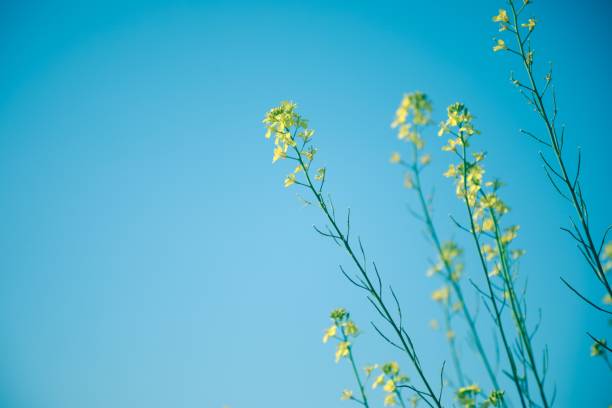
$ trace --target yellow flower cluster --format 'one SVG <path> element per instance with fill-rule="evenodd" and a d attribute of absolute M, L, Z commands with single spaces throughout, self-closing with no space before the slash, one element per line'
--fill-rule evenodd
<path fill-rule="evenodd" d="M 409 378 L 406 376 L 401 374 L 399 364 L 393 361 L 383 365 L 380 367 L 381 372 L 375 379 L 372 384 L 372 389 L 377 389 L 380 385 L 386 393 L 384 400 L 383 399 L 384 406 L 395 406 L 398 402 L 398 398 L 401 398 L 398 386 L 399 387 L 409 382 Z M 371 366 L 366 368 L 368 375 L 376 368 L 380 368 L 378 366 Z"/>
<path fill-rule="evenodd" d="M 294 149 L 299 158 L 291 157 L 297 160 L 300 164 L 296 166 L 293 172 L 284 179 L 284 186 L 287 187 L 297 183 L 297 176 L 300 171 L 307 170 L 313 160 L 317 150 L 311 146 L 307 149 L 305 148 L 312 138 L 314 134 L 314 130 L 308 128 L 308 121 L 300 116 L 296 110 L 297 106 L 294 102 L 283 101 L 280 105 L 269 110 L 264 117 L 263 122 L 266 127 L 265 137 L 268 139 L 273 135 L 275 144 L 272 161 L 274 163 L 279 160 L 290 157 L 288 152 L 290 148 Z M 318 180 L 322 180 L 324 176 L 324 169 L 320 169 L 317 173 Z M 298 140 L 301 140 L 301 146 L 298 146 Z"/>
<path fill-rule="evenodd" d="M 499 31 L 501 32 L 505 31 L 518 32 L 518 27 L 511 23 L 507 11 L 504 9 L 499 9 L 498 14 L 492 17 L 492 21 L 499 24 Z M 524 23 L 520 24 L 520 26 L 527 29 L 529 34 L 535 29 L 536 25 L 536 21 L 534 18 L 530 18 Z M 503 39 L 497 39 L 496 43 L 493 47 L 494 52 L 500 51 L 508 49 Z M 524 5 L 528 5 L 529 1 L 524 1 Z"/>
<path fill-rule="evenodd" d="M 466 386 L 461 387 L 457 390 L 456 395 L 457 400 L 462 407 L 469 408 L 476 408 L 476 397 L 482 392 L 479 386 L 475 384 Z"/>
<path fill-rule="evenodd" d="M 398 138 L 413 143 L 418 150 L 424 148 L 424 142 L 417 127 L 426 125 L 431 122 L 431 116 L 432 108 L 431 103 L 425 94 L 421 92 L 415 92 L 413 93 L 405 94 L 396 112 L 395 118 L 391 125 L 392 128 L 398 128 Z M 407 123 L 409 115 L 411 118 L 411 123 Z"/>
<path fill-rule="evenodd" d="M 479 233 L 484 232 L 490 236 L 498 234 L 501 244 L 506 247 L 517 238 L 520 226 L 514 225 L 504 229 L 495 222 L 511 210 L 497 194 L 498 189 L 503 185 L 499 180 L 485 181 L 484 177 L 485 171 L 482 164 L 486 154 L 479 152 L 472 153 L 471 157 L 467 157 L 467 151 L 471 138 L 479 132 L 472 125 L 472 116 L 464 105 L 460 103 L 455 103 L 448 108 L 448 117 L 446 121 L 441 123 L 439 135 L 449 134 L 451 136 L 443 150 L 455 152 L 461 159 L 460 163 L 450 165 L 444 176 L 455 179 L 457 197 L 466 202 L 471 209 L 474 232 Z M 496 261 L 488 276 L 497 276 L 501 271 L 501 265 L 499 261 L 499 252 L 496 245 L 483 244 L 481 250 L 488 261 Z M 526 252 L 522 250 L 515 249 L 510 252 L 510 258 L 515 261 Z"/>
<path fill-rule="evenodd" d="M 441 253 L 437 262 L 427 270 L 426 276 L 432 277 L 445 269 L 445 265 L 448 265 L 452 271 L 451 276 L 445 277 L 458 282 L 464 269 L 464 264 L 457 259 L 462 255 L 463 251 L 454 241 L 447 241 L 441 244 Z"/>
<path fill-rule="evenodd" d="M 462 407 L 467 408 L 482 408 L 499 407 L 503 405 L 503 400 L 505 392 L 500 390 L 495 390 L 490 393 L 487 398 L 478 403 L 477 402 L 477 398 L 481 395 L 485 395 L 477 384 L 473 384 L 457 389 L 456 396 L 457 400 Z"/>
<path fill-rule="evenodd" d="M 343 357 L 348 357 L 351 351 L 351 344 L 348 340 L 349 337 L 356 337 L 359 333 L 359 329 L 351 319 L 350 321 L 350 314 L 343 308 L 337 308 L 331 312 L 330 317 L 333 323 L 329 328 L 325 330 L 322 341 L 326 344 L 330 339 L 334 338 L 338 340 L 335 356 L 336 363 L 340 361 Z"/>
<path fill-rule="evenodd" d="M 353 399 L 353 392 L 350 390 L 346 389 L 342 392 L 340 400 L 348 400 Z"/>
<path fill-rule="evenodd" d="M 432 300 L 446 304 L 448 301 L 450 293 L 450 290 L 448 286 L 444 286 L 432 292 Z"/>

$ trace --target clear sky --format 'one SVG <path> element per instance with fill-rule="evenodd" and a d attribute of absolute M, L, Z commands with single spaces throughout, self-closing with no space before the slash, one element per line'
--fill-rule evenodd
<path fill-rule="evenodd" d="M 345 305 L 365 331 L 354 347 L 361 364 L 397 359 L 407 370 L 410 365 L 380 340 L 367 323 L 375 317 L 364 296 L 342 278 L 337 264 L 350 265 L 342 252 L 311 230 L 322 219 L 315 208 L 303 208 L 293 190 L 282 186 L 288 163 L 271 165 L 272 145 L 264 140 L 261 120 L 265 111 L 285 98 L 296 101 L 315 129 L 320 158 L 329 168 L 329 187 L 339 208 L 351 207 L 355 232 L 362 236 L 369 254 L 399 293 L 420 357 L 432 376 L 448 356 L 444 336 L 428 329 L 428 321 L 440 315 L 429 294 L 440 284 L 423 276 L 432 252 L 405 206 L 415 198 L 401 187 L 401 173 L 387 163 L 390 152 L 401 148 L 388 124 L 404 91 L 427 91 L 440 118 L 448 104 L 462 99 L 472 110 L 489 156 L 486 171 L 507 181 L 504 195 L 522 229 L 518 245 L 529 250 L 520 267 L 529 281 L 528 296 L 533 319 L 541 306 L 543 323 L 535 345 L 549 344 L 551 354 L 550 387 L 556 383 L 558 407 L 603 407 L 612 402 L 610 373 L 601 361 L 590 359 L 586 330 L 609 335 L 605 321 L 560 284 L 562 275 L 596 299 L 603 294 L 570 240 L 559 229 L 571 212 L 548 184 L 537 156 L 539 147 L 518 132 L 518 128 L 542 129 L 508 80 L 512 58 L 492 54 L 491 45 L 497 30 L 491 19 L 503 1 L 311 1 L 208 2 L 204 1 L 6 1 L 0 7 L 0 405 L 14 408 L 181 407 L 219 408 L 346 407 L 352 404 L 338 400 L 341 389 L 354 386 L 347 364 L 333 364 L 333 346 L 320 344 L 330 309 Z M 538 61 L 554 60 L 561 119 L 566 124 L 568 153 L 579 144 L 585 158 L 583 171 L 594 231 L 599 235 L 610 221 L 611 176 L 609 128 L 611 3 L 603 0 L 581 2 L 538 0 L 532 8 L 538 19 L 535 48 Z M 464 216 L 448 181 L 440 176 L 448 161 L 433 135 L 428 146 L 434 153 L 434 164 L 425 180 L 436 189 L 436 219 L 444 237 L 453 236 L 467 246 L 470 242 L 448 222 L 448 214 Z M 473 352 L 463 343 L 461 353 L 474 377 L 482 378 Z M 484 310 L 478 318 L 484 330 L 491 330 Z M 467 273 L 477 273 L 469 256 Z"/>

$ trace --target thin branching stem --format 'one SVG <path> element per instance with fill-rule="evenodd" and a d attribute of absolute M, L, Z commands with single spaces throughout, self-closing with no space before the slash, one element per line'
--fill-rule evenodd
<path fill-rule="evenodd" d="M 369 404 L 363 383 L 359 374 L 359 371 L 355 362 L 353 354 L 352 345 L 348 345 L 348 358 L 351 364 L 352 369 L 358 385 L 362 399 L 359 401 L 365 408 L 369 408 Z M 342 338 L 344 342 L 348 342 L 348 337 L 346 334 L 344 327 L 340 326 Z"/>
<path fill-rule="evenodd" d="M 612 296 L 612 288 L 608 279 L 597 248 L 593 240 L 588 220 L 587 206 L 580 187 L 579 176 L 580 166 L 578 168 L 574 177 L 570 175 L 562 153 L 563 143 L 563 130 L 559 139 L 555 123 L 558 111 L 554 87 L 552 95 L 553 110 L 552 115 L 544 102 L 544 92 L 540 92 L 534 76 L 532 56 L 525 48 L 526 39 L 522 35 L 519 29 L 519 15 L 522 8 L 517 11 L 514 0 L 508 0 L 512 15 L 513 25 L 516 29 L 512 31 L 516 39 L 520 57 L 530 84 L 532 98 L 535 103 L 535 108 L 545 125 L 549 139 L 548 143 L 557 161 L 558 169 L 554 170 L 546 161 L 547 167 L 551 170 L 561 179 L 569 194 L 569 198 L 576 212 L 583 233 L 585 246 L 592 261 L 591 268 L 610 296 Z M 553 79 L 547 77 L 546 90 Z M 580 156 L 578 167 L 582 160 Z M 555 189 L 560 190 L 555 184 Z"/>
<path fill-rule="evenodd" d="M 327 219 L 333 231 L 347 252 L 360 273 L 374 305 L 377 306 L 377 310 L 386 321 L 388 322 L 398 338 L 402 348 L 409 358 L 427 390 L 428 395 L 434 405 L 439 408 L 442 408 L 442 403 L 433 390 L 432 386 L 428 380 L 419 361 L 411 339 L 401 325 L 401 322 L 397 322 L 383 300 L 381 291 L 376 289 L 369 275 L 366 270 L 366 266 L 358 259 L 353 249 L 351 244 L 336 222 L 335 211 L 332 206 L 331 211 L 323 196 L 317 189 L 314 184 L 309 173 L 309 166 L 305 162 L 301 151 L 295 146 L 293 146 L 294 151 L 303 170 L 307 181 L 306 186 L 316 198 L 320 207 Z"/>
<path fill-rule="evenodd" d="M 414 188 L 416 192 L 421 206 L 421 210 L 429 236 L 433 242 L 438 255 L 442 261 L 446 272 L 446 279 L 453 289 L 461 305 L 461 310 L 467 322 L 470 333 L 477 351 L 484 365 L 490 380 L 495 389 L 500 389 L 497 379 L 484 349 L 480 336 L 476 327 L 475 320 L 467 305 L 461 286 L 453 277 L 453 267 L 443 254 L 442 245 L 437 230 L 435 226 L 429 206 L 424 196 L 421 177 L 421 170 L 418 166 L 417 149 L 413 144 L 414 166 L 413 172 L 415 181 Z"/>
<path fill-rule="evenodd" d="M 461 156 L 463 163 L 463 197 L 470 222 L 470 231 L 475 244 L 479 259 L 488 289 L 488 295 L 494 314 L 494 321 L 498 329 L 507 358 L 511 368 L 510 377 L 515 385 L 518 393 L 522 408 L 527 408 L 528 392 L 521 386 L 521 377 L 518 372 L 518 369 L 513 352 L 510 346 L 494 291 L 485 259 L 476 230 L 473 214 L 473 210 L 469 200 L 467 183 L 469 163 L 467 159 L 466 141 L 461 131 L 460 133 L 461 143 L 463 151 Z"/>

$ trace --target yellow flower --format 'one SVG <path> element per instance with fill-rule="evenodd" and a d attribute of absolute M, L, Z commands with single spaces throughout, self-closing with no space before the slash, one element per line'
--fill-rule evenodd
<path fill-rule="evenodd" d="M 399 163 L 401 161 L 401 157 L 399 153 L 397 152 L 393 152 L 390 158 L 390 163 L 395 164 Z"/>
<path fill-rule="evenodd" d="M 340 399 L 343 400 L 349 400 L 353 398 L 353 393 L 351 390 L 345 389 L 342 393 Z"/>
<path fill-rule="evenodd" d="M 296 178 L 295 174 L 291 174 L 287 176 L 284 181 L 284 187 L 286 187 L 286 188 L 294 184 L 296 180 Z"/>
<path fill-rule="evenodd" d="M 326 170 L 325 168 L 319 168 L 316 173 L 315 176 L 315 180 L 319 181 L 323 180 L 325 176 Z"/>
<path fill-rule="evenodd" d="M 425 125 L 429 123 L 432 109 L 431 103 L 425 94 L 421 92 L 413 92 L 415 93 L 405 94 L 398 109 L 397 109 L 395 118 L 391 126 L 393 128 L 406 123 L 407 116 L 412 112 L 412 122 L 416 125 Z"/>
<path fill-rule="evenodd" d="M 337 332 L 337 326 L 335 325 L 333 325 L 326 330 L 323 337 L 323 343 L 327 343 L 329 339 L 336 336 Z"/>
<path fill-rule="evenodd" d="M 498 276 L 499 275 L 501 271 L 501 267 L 499 263 L 496 263 L 493 267 L 493 268 L 488 274 L 489 278 L 490 277 Z"/>
<path fill-rule="evenodd" d="M 507 13 L 505 9 L 499 9 L 499 11 L 497 15 L 495 16 L 493 16 L 492 20 L 495 22 L 500 22 L 505 23 L 509 22 L 509 18 Z"/>
<path fill-rule="evenodd" d="M 341 358 L 349 356 L 350 348 L 351 343 L 346 341 L 343 341 L 338 343 L 337 349 L 335 354 L 335 358 L 336 364 Z"/>
<path fill-rule="evenodd" d="M 604 257 L 610 259 L 612 259 L 612 241 L 606 244 L 604 250 Z"/>
<path fill-rule="evenodd" d="M 612 296 L 610 294 L 606 294 L 603 298 L 603 303 L 607 305 L 608 305 L 612 304 Z"/>
<path fill-rule="evenodd" d="M 441 271 L 443 266 L 442 263 L 438 262 L 429 268 L 428 269 L 426 272 L 426 276 L 428 277 L 432 277 L 433 276 Z"/>
<path fill-rule="evenodd" d="M 345 333 L 347 336 L 356 336 L 359 332 L 359 330 L 357 326 L 351 321 L 347 321 L 349 322 L 344 323 L 344 327 Z"/>
<path fill-rule="evenodd" d="M 483 221 L 482 228 L 485 231 L 492 231 L 494 228 L 494 221 L 490 218 L 488 218 Z"/>
<path fill-rule="evenodd" d="M 449 132 L 450 129 L 446 123 L 447 122 L 441 122 L 440 125 L 438 132 L 438 136 L 440 137 Z"/>
<path fill-rule="evenodd" d="M 445 302 L 448 300 L 449 294 L 449 290 L 448 286 L 443 286 L 443 287 L 433 292 L 431 297 L 434 301 Z"/>
<path fill-rule="evenodd" d="M 446 177 L 456 177 L 457 173 L 457 169 L 454 165 L 450 164 L 448 169 L 443 175 Z"/>
<path fill-rule="evenodd" d="M 448 139 L 447 144 L 441 148 L 441 150 L 446 151 L 456 151 L 457 146 L 461 146 L 462 142 L 460 138 L 455 138 L 457 139 Z"/>
<path fill-rule="evenodd" d="M 526 252 L 526 250 L 522 249 L 514 249 L 516 250 L 511 250 L 511 258 L 514 260 L 518 259 L 523 256 Z"/>
<path fill-rule="evenodd" d="M 518 231 L 520 227 L 519 225 L 508 227 L 502 236 L 500 241 L 504 244 L 508 244 L 518 236 Z"/>
<path fill-rule="evenodd" d="M 483 160 L 485 156 L 484 153 L 480 152 L 479 152 L 472 153 L 472 154 L 476 162 L 479 162 Z"/>
<path fill-rule="evenodd" d="M 479 386 L 475 384 L 472 384 L 458 389 L 457 394 L 461 396 L 468 394 L 477 394 L 481 392 L 481 390 Z"/>
<path fill-rule="evenodd" d="M 530 18 L 527 23 L 522 24 L 521 26 L 524 27 L 528 28 L 529 31 L 531 31 L 535 28 L 536 24 L 536 20 L 532 18 Z"/>
<path fill-rule="evenodd" d="M 273 159 L 272 163 L 274 163 L 279 159 L 283 159 L 287 157 L 287 156 L 285 152 L 280 146 L 275 146 L 274 150 Z"/>
<path fill-rule="evenodd" d="M 437 320 L 433 319 L 431 320 L 430 320 L 429 324 L 432 330 L 437 330 L 439 327 L 439 322 Z"/>
<path fill-rule="evenodd" d="M 493 45 L 493 51 L 495 52 L 503 50 L 505 50 L 509 47 L 507 47 L 504 40 L 503 39 L 499 39 L 498 38 L 497 43 L 494 47 Z"/>
<path fill-rule="evenodd" d="M 385 375 L 384 374 L 380 374 L 374 381 L 372 384 L 372 389 L 376 389 L 379 385 L 383 384 L 385 379 Z"/>
<path fill-rule="evenodd" d="M 440 258 L 444 261 L 449 263 L 462 254 L 462 249 L 453 241 L 447 241 L 442 244 Z"/>
<path fill-rule="evenodd" d="M 395 391 L 396 387 L 394 381 L 392 380 L 388 380 L 385 384 L 383 388 L 383 390 L 390 393 Z"/>
<path fill-rule="evenodd" d="M 409 189 L 414 187 L 414 182 L 411 175 L 407 173 L 404 178 L 404 184 L 403 182 L 404 187 Z"/>
<path fill-rule="evenodd" d="M 446 332 L 446 336 L 449 341 L 452 341 L 455 337 L 455 332 L 453 330 L 449 330 Z"/>
<path fill-rule="evenodd" d="M 430 163 L 431 161 L 431 155 L 429 154 L 424 154 L 420 159 L 420 161 L 422 165 L 426 165 Z"/>
<path fill-rule="evenodd" d="M 384 406 L 394 406 L 398 403 L 394 394 L 387 394 L 383 402 L 384 402 Z"/>

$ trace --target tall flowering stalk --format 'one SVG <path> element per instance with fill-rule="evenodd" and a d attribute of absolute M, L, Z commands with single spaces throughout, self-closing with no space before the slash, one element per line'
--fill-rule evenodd
<path fill-rule="evenodd" d="M 488 300 L 489 310 L 498 329 L 511 370 L 510 376 L 516 386 L 521 405 L 525 407 L 533 404 L 528 383 L 529 374 L 535 382 L 541 405 L 547 408 L 549 404 L 544 385 L 549 355 L 545 349 L 543 356 L 543 367 L 539 366 L 531 341 L 537 327 L 531 332 L 527 329 L 525 304 L 516 287 L 516 261 L 525 252 L 517 249 L 510 249 L 510 245 L 517 236 L 519 225 L 503 228 L 500 221 L 510 210 L 497 194 L 501 184 L 498 180 L 485 181 L 483 162 L 486 154 L 479 152 L 468 153 L 472 137 L 479 133 L 472 124 L 473 117 L 462 103 L 456 103 L 448 107 L 446 120 L 440 124 L 439 136 L 447 134 L 451 136 L 442 150 L 453 153 L 459 160 L 458 164 L 450 166 L 445 175 L 456 180 L 456 194 L 465 204 L 469 223 L 468 227 L 459 226 L 472 236 L 486 282 L 486 290 L 480 293 Z M 516 331 L 515 353 L 512 349 L 511 338 L 504 327 L 502 312 L 507 306 L 510 310 Z M 519 363 L 522 367 L 522 373 L 519 372 Z"/>
<path fill-rule="evenodd" d="M 499 23 L 500 32 L 508 33 L 514 40 L 512 45 L 508 45 L 504 39 L 499 38 L 493 48 L 494 52 L 507 52 L 518 57 L 525 72 L 526 81 L 511 78 L 514 84 L 543 122 L 547 138 L 542 138 L 524 130 L 520 131 L 546 147 L 553 157 L 554 161 L 540 153 L 548 179 L 560 195 L 573 206 L 577 220 L 571 217 L 571 227 L 563 228 L 577 243 L 577 247 L 605 291 L 603 304 L 612 304 L 612 286 L 607 275 L 612 266 L 608 261 L 607 251 L 612 253 L 612 241 L 604 246 L 608 232 L 612 229 L 612 225 L 607 228 L 600 241 L 595 239 L 589 220 L 588 206 L 583 193 L 580 177 L 582 157 L 579 149 L 576 171 L 570 170 L 563 152 L 565 127 L 557 124 L 558 109 L 551 69 L 540 81 L 534 72 L 535 52 L 531 45 L 531 38 L 537 26 L 537 21 L 534 17 L 522 18 L 531 1 L 523 0 L 519 6 L 515 0 L 507 0 L 510 12 L 505 9 L 500 9 L 497 15 L 493 17 L 493 21 Z M 611 311 L 590 300 L 563 279 L 566 285 L 581 298 L 595 308 L 607 314 L 612 314 Z"/>
<path fill-rule="evenodd" d="M 387 323 L 394 337 L 393 341 L 374 324 L 376 331 L 389 343 L 406 354 L 415 369 L 424 389 L 409 384 L 405 386 L 416 392 L 421 399 L 431 406 L 441 408 L 442 384 L 439 391 L 435 392 L 431 381 L 426 376 L 411 338 L 403 325 L 403 313 L 398 299 L 391 286 L 387 295 L 383 289 L 382 279 L 375 263 L 371 263 L 373 271 L 369 269 L 364 249 L 360 239 L 358 241 L 358 253 L 350 237 L 350 211 L 347 216 L 345 228 L 340 228 L 331 198 L 326 198 L 323 191 L 326 178 L 326 169 L 322 166 L 313 173 L 311 168 L 317 151 L 311 144 L 314 131 L 308 128 L 308 121 L 296 112 L 296 104 L 289 102 L 282 102 L 280 106 L 273 108 L 267 113 L 263 121 L 266 126 L 266 138 L 274 137 L 275 144 L 273 162 L 280 160 L 292 160 L 297 167 L 284 180 L 285 187 L 296 185 L 308 190 L 328 222 L 325 232 L 315 227 L 321 235 L 329 238 L 346 251 L 357 270 L 357 274 L 352 277 L 341 269 L 345 277 L 353 284 L 367 293 L 367 298 L 378 313 Z M 388 293 L 392 296 L 393 307 L 387 303 Z M 396 312 L 392 314 L 391 309 L 395 308 Z"/>
<path fill-rule="evenodd" d="M 468 307 L 460 281 L 465 264 L 457 260 L 463 251 L 455 241 L 441 241 L 431 213 L 431 202 L 426 198 L 421 173 L 431 163 L 431 155 L 423 152 L 425 145 L 421 130 L 432 123 L 431 117 L 432 107 L 431 103 L 427 96 L 419 91 L 404 95 L 401 103 L 396 112 L 395 118 L 391 126 L 398 129 L 398 139 L 409 143 L 410 151 L 409 158 L 405 159 L 398 153 L 394 153 L 391 157 L 391 163 L 402 165 L 406 170 L 404 186 L 413 190 L 418 198 L 419 210 L 412 213 L 425 224 L 427 235 L 431 240 L 436 251 L 438 260 L 427 272 L 427 276 L 439 276 L 446 284 L 431 295 L 433 299 L 442 305 L 444 315 L 445 329 L 449 344 L 451 355 L 459 383 L 463 386 L 466 382 L 456 348 L 456 339 L 455 332 L 451 326 L 452 317 L 458 313 L 466 320 L 470 336 L 491 383 L 495 390 L 500 389 L 497 378 L 483 345 L 477 329 L 474 316 Z M 456 302 L 451 302 L 453 297 L 457 298 Z"/>

